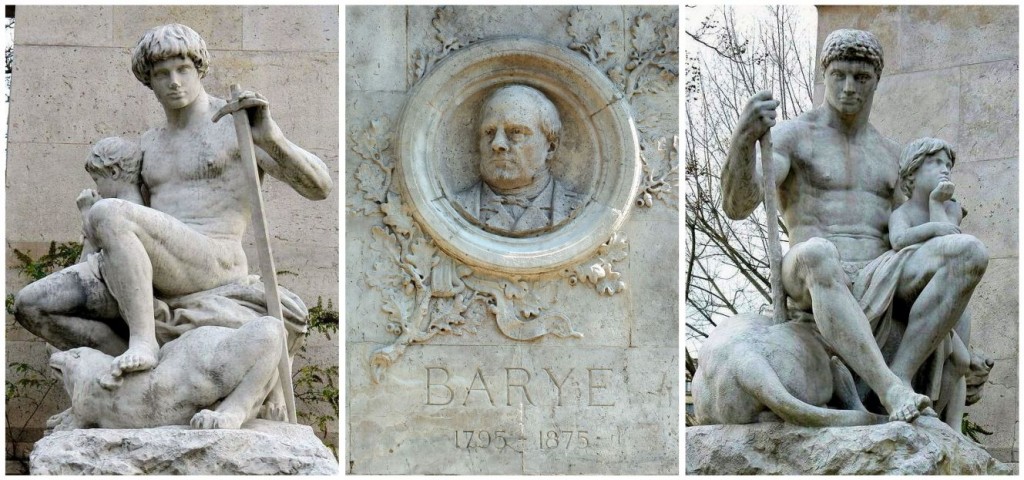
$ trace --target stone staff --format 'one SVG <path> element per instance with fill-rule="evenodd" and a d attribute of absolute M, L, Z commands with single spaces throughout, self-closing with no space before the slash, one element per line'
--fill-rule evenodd
<path fill-rule="evenodd" d="M 787 317 L 785 292 L 782 283 L 782 257 L 779 233 L 777 199 L 773 161 L 773 151 L 770 127 L 759 140 L 762 165 L 762 183 L 767 224 L 767 230 L 768 250 L 773 309 L 773 321 L 777 324 L 785 323 Z"/>
<path fill-rule="evenodd" d="M 252 217 L 255 241 L 260 258 L 261 275 L 263 279 L 268 313 L 283 323 L 283 314 L 277 284 L 276 271 L 269 241 L 269 235 L 253 141 L 246 108 L 263 104 L 259 99 L 238 100 L 242 89 L 237 83 L 230 86 L 232 103 L 238 106 L 227 105 L 224 110 L 233 107 L 233 117 L 241 159 L 245 165 L 251 181 L 251 189 Z M 296 423 L 296 414 L 286 333 L 281 342 L 282 354 L 278 368 L 280 385 L 283 389 L 289 422 Z M 221 116 L 219 111 L 214 117 L 214 121 L 218 120 Z"/>

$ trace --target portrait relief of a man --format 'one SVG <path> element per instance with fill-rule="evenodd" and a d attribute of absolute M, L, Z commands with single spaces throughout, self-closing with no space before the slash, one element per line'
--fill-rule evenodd
<path fill-rule="evenodd" d="M 584 196 L 553 175 L 549 168 L 558 148 L 562 126 L 557 108 L 543 93 L 531 87 L 514 84 L 501 87 L 491 93 L 482 105 L 477 126 L 480 180 L 470 187 L 455 194 L 454 204 L 463 217 L 485 230 L 503 236 L 522 237 L 540 234 L 558 228 L 576 215 L 583 203 Z"/>

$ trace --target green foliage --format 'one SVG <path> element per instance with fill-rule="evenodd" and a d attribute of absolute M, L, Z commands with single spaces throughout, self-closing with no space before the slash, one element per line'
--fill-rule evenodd
<path fill-rule="evenodd" d="M 993 432 L 986 430 L 981 426 L 969 420 L 968 417 L 969 413 L 964 413 L 961 424 L 961 429 L 964 434 L 968 436 L 974 441 L 978 443 L 982 443 L 978 437 L 979 434 L 984 435 L 992 435 Z"/>
<path fill-rule="evenodd" d="M 51 242 L 47 253 L 37 259 L 33 259 L 27 254 L 17 249 L 12 251 L 21 263 L 19 270 L 33 281 L 41 279 L 52 273 L 75 264 L 80 256 L 83 248 L 82 244 L 77 242 L 69 242 L 61 243 Z"/>
<path fill-rule="evenodd" d="M 314 362 L 299 368 L 293 375 L 293 388 L 296 399 L 302 401 L 309 410 L 296 413 L 300 419 L 313 425 L 322 441 L 338 457 L 337 445 L 328 436 L 328 428 L 332 421 L 337 423 L 339 412 L 339 366 L 335 364 L 322 365 Z M 318 297 L 317 304 L 309 309 L 307 320 L 309 328 L 305 334 L 307 338 L 313 334 L 323 335 L 330 341 L 332 333 L 337 333 L 339 326 L 339 314 L 329 299 L 325 307 L 322 297 Z M 308 362 L 311 360 L 304 344 L 296 356 Z"/>
<path fill-rule="evenodd" d="M 15 451 L 17 444 L 25 441 L 25 434 L 31 419 L 35 416 L 54 387 L 58 384 L 59 380 L 46 371 L 38 369 L 26 363 L 13 362 L 8 365 L 9 369 L 5 384 L 5 402 L 7 407 L 5 411 L 6 431 L 6 458 L 13 459 L 25 463 L 28 458 L 18 458 Z M 20 425 L 13 422 L 10 414 L 12 406 L 26 405 L 32 410 L 25 416 L 20 418 Z"/>

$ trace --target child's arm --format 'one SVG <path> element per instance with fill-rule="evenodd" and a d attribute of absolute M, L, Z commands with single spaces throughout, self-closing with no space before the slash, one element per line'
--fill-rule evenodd
<path fill-rule="evenodd" d="M 903 206 L 892 213 L 889 224 L 889 231 L 890 241 L 893 249 L 898 251 L 908 246 L 922 243 L 934 237 L 959 233 L 959 228 L 952 223 L 942 222 L 929 222 L 914 226 L 911 226 Z"/>

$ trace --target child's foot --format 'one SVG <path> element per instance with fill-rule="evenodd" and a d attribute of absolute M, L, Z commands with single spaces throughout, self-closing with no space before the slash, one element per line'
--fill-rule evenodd
<path fill-rule="evenodd" d="M 159 348 L 155 344 L 151 344 L 147 342 L 129 342 L 129 349 L 124 353 L 113 360 L 112 364 L 111 375 L 117 377 L 129 372 L 143 371 L 151 369 L 157 365 Z"/>
<path fill-rule="evenodd" d="M 882 399 L 884 405 L 889 413 L 889 421 L 897 421 L 912 422 L 926 410 L 930 410 L 931 402 L 927 396 L 915 393 L 911 388 L 901 384 L 891 388 L 887 393 L 886 398 Z"/>

